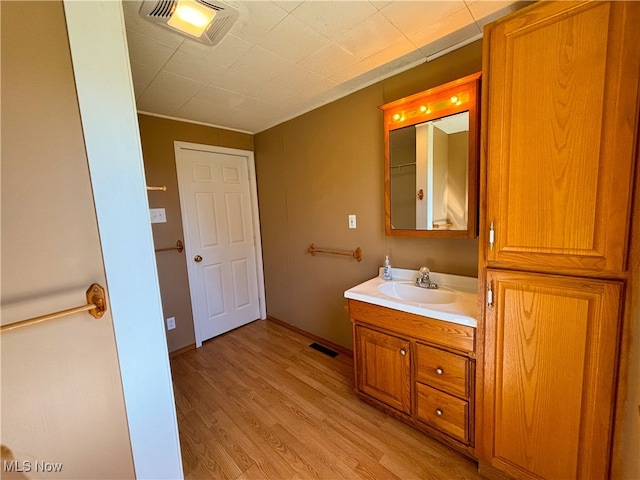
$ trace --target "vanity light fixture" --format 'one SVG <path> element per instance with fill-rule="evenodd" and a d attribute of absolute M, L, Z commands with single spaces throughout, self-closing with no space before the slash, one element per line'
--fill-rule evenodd
<path fill-rule="evenodd" d="M 224 37 L 239 16 L 238 10 L 233 6 L 223 1 L 217 0 L 143 0 L 139 13 L 144 18 L 152 22 L 182 34 L 192 39 L 210 46 L 215 45 Z"/>
<path fill-rule="evenodd" d="M 389 115 L 388 120 L 395 124 L 429 116 L 435 112 L 443 112 L 456 107 L 460 106 L 469 102 L 469 92 L 460 89 L 457 94 L 448 92 L 440 96 L 435 98 L 432 102 L 424 104 L 419 103 L 407 104 L 403 105 L 403 109 Z M 424 122 L 429 118 L 424 118 Z"/>

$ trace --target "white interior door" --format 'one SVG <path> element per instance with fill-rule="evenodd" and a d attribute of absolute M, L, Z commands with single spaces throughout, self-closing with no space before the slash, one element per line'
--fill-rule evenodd
<path fill-rule="evenodd" d="M 253 152 L 179 142 L 175 142 L 175 150 L 188 272 L 197 347 L 201 346 L 203 341 L 265 316 L 264 305 L 261 252 L 259 248 L 259 229 L 253 160 Z"/>

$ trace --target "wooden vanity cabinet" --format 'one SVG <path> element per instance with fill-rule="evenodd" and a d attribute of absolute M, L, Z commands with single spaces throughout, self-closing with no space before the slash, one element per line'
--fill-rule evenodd
<path fill-rule="evenodd" d="M 474 375 L 475 371 L 475 328 L 425 317 L 349 299 L 349 309 L 354 335 L 354 360 L 356 383 L 355 390 L 359 397 L 420 430 L 440 440 L 468 456 L 473 456 Z"/>
<path fill-rule="evenodd" d="M 640 2 L 551 2 L 538 2 L 484 27 L 480 254 L 479 277 L 481 288 L 478 369 L 477 453 L 480 468 L 489 478 L 503 474 L 519 479 L 609 479 L 623 300 L 627 286 L 627 261 L 638 130 L 640 44 L 637 40 L 640 11 Z"/>

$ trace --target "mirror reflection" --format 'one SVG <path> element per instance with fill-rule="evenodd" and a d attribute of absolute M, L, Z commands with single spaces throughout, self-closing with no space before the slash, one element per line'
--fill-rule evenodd
<path fill-rule="evenodd" d="M 468 197 L 469 173 L 468 169 L 469 135 L 469 111 L 456 114 L 389 131 L 390 191 L 391 200 L 390 213 L 391 229 L 410 230 L 468 230 Z"/>

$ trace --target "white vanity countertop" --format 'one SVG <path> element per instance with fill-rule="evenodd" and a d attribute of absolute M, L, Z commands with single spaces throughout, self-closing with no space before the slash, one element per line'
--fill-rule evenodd
<path fill-rule="evenodd" d="M 419 275 L 418 271 L 392 268 L 392 281 L 386 281 L 382 279 L 381 270 L 379 276 L 358 285 L 344 292 L 344 298 L 357 300 L 376 305 L 454 323 L 473 327 L 477 327 L 477 278 L 431 272 L 430 279 L 445 290 L 454 290 L 458 295 L 458 300 L 452 303 L 434 304 L 419 303 L 397 298 L 383 294 L 378 287 L 383 284 L 393 282 L 408 282 L 413 283 Z"/>

